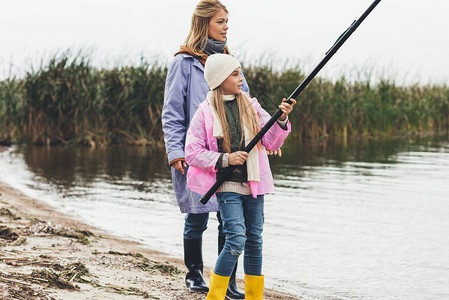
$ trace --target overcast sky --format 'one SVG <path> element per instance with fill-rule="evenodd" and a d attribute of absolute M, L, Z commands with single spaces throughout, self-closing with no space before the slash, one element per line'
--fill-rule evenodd
<path fill-rule="evenodd" d="M 14 75 L 30 69 L 30 65 L 59 51 L 90 49 L 92 64 L 104 66 L 136 63 L 142 55 L 150 61 L 157 58 L 167 63 L 185 39 L 189 30 L 190 18 L 198 0 L 76 0 L 16 0 L 0 2 L 0 75 L 3 79 L 11 70 Z M 401 82 L 449 83 L 449 0 L 383 0 L 334 57 L 320 74 L 333 78 L 345 74 L 352 76 L 361 72 L 376 76 L 383 75 Z M 286 61 L 297 62 L 309 72 L 322 58 L 327 50 L 344 30 L 373 2 L 369 0 L 222 0 L 230 12 L 229 19 L 228 44 L 232 52 L 237 58 L 255 61 L 263 55 L 277 66 Z"/>

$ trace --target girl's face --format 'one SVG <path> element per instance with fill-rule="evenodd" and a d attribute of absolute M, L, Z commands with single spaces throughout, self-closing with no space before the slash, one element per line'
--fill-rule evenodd
<path fill-rule="evenodd" d="M 236 69 L 231 73 L 231 74 L 221 85 L 223 92 L 224 95 L 235 95 L 240 93 L 242 87 L 243 79 L 243 78 L 240 73 L 240 67 Z"/>
<path fill-rule="evenodd" d="M 209 35 L 208 37 L 218 41 L 225 42 L 228 28 L 227 21 L 228 23 L 228 16 L 225 10 L 222 9 L 215 15 L 211 18 L 208 25 L 208 29 Z"/>

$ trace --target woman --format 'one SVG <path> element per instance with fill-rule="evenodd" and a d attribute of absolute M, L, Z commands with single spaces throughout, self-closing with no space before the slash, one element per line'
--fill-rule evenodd
<path fill-rule="evenodd" d="M 184 43 L 176 54 L 168 72 L 166 82 L 162 115 L 162 124 L 168 161 L 172 168 L 172 177 L 175 193 L 181 212 L 186 214 L 184 228 L 184 260 L 188 270 L 186 277 L 186 286 L 190 291 L 207 292 L 208 288 L 202 276 L 203 269 L 202 250 L 202 235 L 207 226 L 209 212 L 219 211 L 215 196 L 206 206 L 200 203 L 201 196 L 188 188 L 185 175 L 188 167 L 185 161 L 184 151 L 186 135 L 191 120 L 199 105 L 205 98 L 209 88 L 204 78 L 204 65 L 209 55 L 216 53 L 230 53 L 226 44 L 228 25 L 228 12 L 225 6 L 218 0 L 203 0 L 198 3 L 192 17 L 190 31 Z M 235 279 L 236 266 L 233 271 L 226 295 L 232 299 L 244 299 L 244 294 L 237 289 Z M 219 254 L 225 243 L 225 236 L 221 229 L 221 221 L 218 213 L 216 214 L 220 222 L 218 242 Z M 242 90 L 249 92 L 248 86 L 244 78 Z"/>
<path fill-rule="evenodd" d="M 291 98 L 291 104 L 287 103 L 285 98 L 279 107 L 283 112 L 276 124 L 269 129 L 258 144 L 248 153 L 244 152 L 245 147 L 268 121 L 271 117 L 260 105 L 255 98 L 251 99 L 241 91 L 243 79 L 241 75 L 239 62 L 229 54 L 214 54 L 209 57 L 205 66 L 205 78 L 210 87 L 206 100 L 200 105 L 192 120 L 187 133 L 186 148 L 186 159 L 190 166 L 187 176 L 189 188 L 204 195 L 215 182 L 217 176 L 230 165 L 236 166 L 232 173 L 216 192 L 226 240 L 223 250 L 220 254 L 210 278 L 210 289 L 206 299 L 213 300 L 221 300 L 225 298 L 228 282 L 240 254 L 244 251 L 245 291 L 246 299 L 257 300 L 262 299 L 264 280 L 262 273 L 262 235 L 264 219 L 264 194 L 273 191 L 274 186 L 265 147 L 276 149 L 280 147 L 290 132 L 290 124 L 287 118 L 296 102 Z"/>

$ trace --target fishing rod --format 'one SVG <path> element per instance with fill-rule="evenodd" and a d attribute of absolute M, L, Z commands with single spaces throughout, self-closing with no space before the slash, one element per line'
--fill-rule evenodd
<path fill-rule="evenodd" d="M 344 31 L 333 45 L 325 54 L 325 56 L 319 64 L 315 68 L 299 85 L 295 90 L 287 99 L 287 103 L 291 104 L 290 99 L 295 99 L 305 88 L 317 74 L 339 49 L 365 19 L 380 2 L 382 0 L 375 0 L 368 8 L 359 19 L 354 21 L 345 32 Z M 249 153 L 279 118 L 283 114 L 280 108 L 277 111 L 245 148 L 243 151 Z M 206 204 L 219 187 L 229 178 L 236 166 L 233 165 L 226 168 L 216 182 L 200 200 L 201 204 Z"/>

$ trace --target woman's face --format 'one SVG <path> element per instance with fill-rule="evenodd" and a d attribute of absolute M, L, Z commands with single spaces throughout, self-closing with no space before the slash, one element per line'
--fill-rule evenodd
<path fill-rule="evenodd" d="M 231 73 L 231 74 L 221 85 L 223 92 L 224 95 L 235 95 L 240 93 L 242 87 L 243 79 L 240 73 L 240 67 L 239 67 Z"/>
<path fill-rule="evenodd" d="M 215 15 L 211 18 L 208 25 L 208 29 L 209 35 L 208 37 L 218 41 L 225 42 L 228 28 L 227 21 L 228 23 L 228 15 L 225 10 L 222 9 Z"/>

